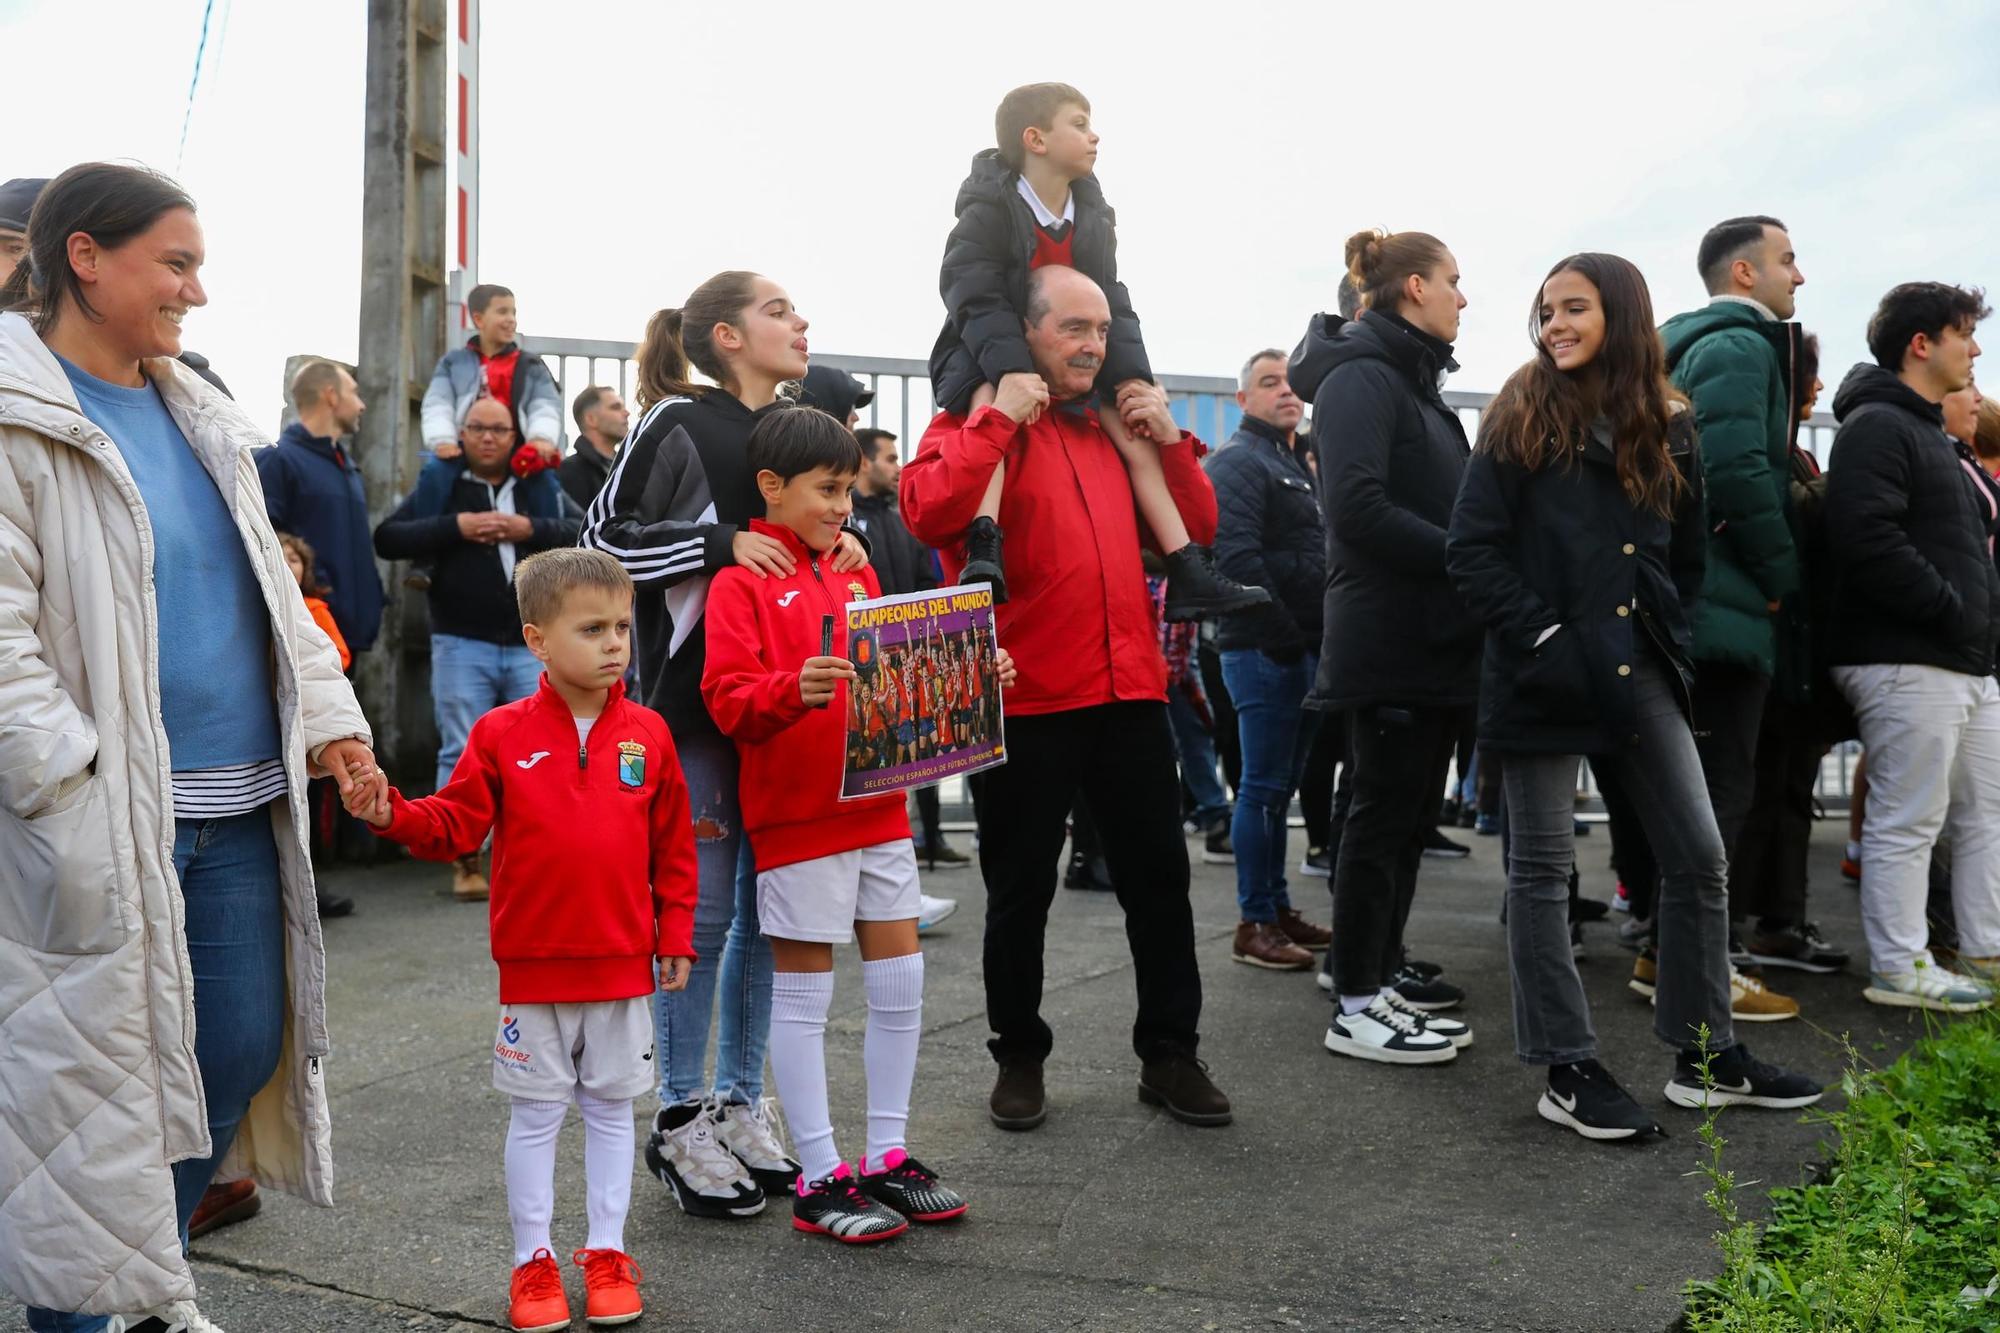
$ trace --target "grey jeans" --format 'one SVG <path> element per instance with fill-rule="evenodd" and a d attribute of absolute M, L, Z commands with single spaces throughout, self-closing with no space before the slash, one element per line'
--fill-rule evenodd
<path fill-rule="evenodd" d="M 1634 668 L 1638 742 L 1616 755 L 1590 757 L 1596 770 L 1615 769 L 1657 853 L 1661 871 L 1657 918 L 1658 977 L 1654 1026 L 1655 1034 L 1677 1050 L 1695 1047 L 1699 1028 L 1705 1023 L 1711 1051 L 1732 1046 L 1726 859 L 1690 728 L 1679 706 L 1668 667 L 1652 652 L 1642 652 Z M 1596 1038 L 1569 942 L 1568 883 L 1575 852 L 1573 825 L 1577 756 L 1509 753 L 1502 770 L 1511 833 L 1507 917 L 1517 1053 L 1525 1064 L 1550 1065 L 1596 1057 Z"/>

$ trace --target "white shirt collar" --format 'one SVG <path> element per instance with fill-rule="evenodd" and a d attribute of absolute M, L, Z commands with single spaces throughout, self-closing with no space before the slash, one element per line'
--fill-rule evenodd
<path fill-rule="evenodd" d="M 510 473 L 497 488 L 486 482 L 495 512 L 514 514 L 518 512 L 515 501 L 515 485 L 517 478 Z M 507 582 L 511 585 L 517 556 L 515 542 L 499 542 L 496 546 Z"/>
<path fill-rule="evenodd" d="M 1767 306 L 1753 298 L 1734 294 L 1718 294 L 1711 297 L 1711 304 L 1728 302 L 1746 305 L 1754 309 L 1766 320 L 1773 322 L 1780 322 L 1778 316 Z"/>
<path fill-rule="evenodd" d="M 1045 228 L 1052 228 L 1060 222 L 1073 222 L 1075 211 L 1074 189 L 1070 192 L 1061 219 L 1052 213 L 1024 177 L 1017 177 L 1017 192 L 1029 205 L 1039 225 Z"/>

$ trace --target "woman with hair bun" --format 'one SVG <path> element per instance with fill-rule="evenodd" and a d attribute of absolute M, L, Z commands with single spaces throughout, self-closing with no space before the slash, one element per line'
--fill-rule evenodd
<path fill-rule="evenodd" d="M 1326 505 L 1328 578 L 1319 678 L 1307 705 L 1346 713 L 1352 739 L 1353 799 L 1333 876 L 1334 920 L 1330 965 L 1338 1007 L 1323 1043 L 1332 1052 L 1395 1065 L 1450 1061 L 1472 1038 L 1467 1025 L 1437 1014 L 1462 1002 L 1463 992 L 1405 955 L 1403 937 L 1423 850 L 1464 714 L 1476 699 L 1481 628 L 1459 603 L 1446 575 L 1445 532 L 1470 447 L 1458 416 L 1441 396 L 1465 300 L 1455 257 L 1427 233 L 1362 231 L 1346 242 L 1348 273 L 1366 308 L 1355 321 L 1317 315 L 1292 360 L 1291 386 L 1314 404 L 1312 433 Z"/>

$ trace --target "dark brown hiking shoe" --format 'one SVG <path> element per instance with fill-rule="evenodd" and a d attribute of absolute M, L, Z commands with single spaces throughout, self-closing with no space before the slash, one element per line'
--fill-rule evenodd
<path fill-rule="evenodd" d="M 1233 1115 L 1229 1099 L 1211 1082 L 1205 1064 L 1190 1054 L 1176 1051 L 1152 1059 L 1143 1064 L 1138 1085 L 1138 1100 L 1164 1109 L 1169 1115 L 1185 1124 L 1200 1126 L 1219 1126 L 1229 1124 Z"/>
<path fill-rule="evenodd" d="M 1271 970 L 1303 970 L 1312 966 L 1314 959 L 1311 951 L 1293 942 L 1278 924 L 1267 922 L 1240 922 L 1235 931 L 1231 955 L 1233 961 Z"/>
<path fill-rule="evenodd" d="M 1042 1124 L 1047 1114 L 1042 1063 L 1037 1060 L 1001 1063 L 989 1104 L 990 1118 L 997 1127 L 1012 1131 L 1032 1130 Z"/>
<path fill-rule="evenodd" d="M 1293 944 L 1312 951 L 1323 951 L 1329 947 L 1332 939 L 1332 931 L 1328 928 L 1306 920 L 1295 908 L 1287 907 L 1279 909 L 1277 925 Z"/>

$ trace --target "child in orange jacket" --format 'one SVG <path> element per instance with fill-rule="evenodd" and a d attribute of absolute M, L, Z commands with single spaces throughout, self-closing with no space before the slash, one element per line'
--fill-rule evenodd
<path fill-rule="evenodd" d="M 336 649 L 343 673 L 351 666 L 352 654 L 337 624 L 325 599 L 329 591 L 315 576 L 316 556 L 311 546 L 299 536 L 282 532 L 277 534 L 288 565 L 299 584 L 306 606 L 314 621 L 327 635 Z"/>

